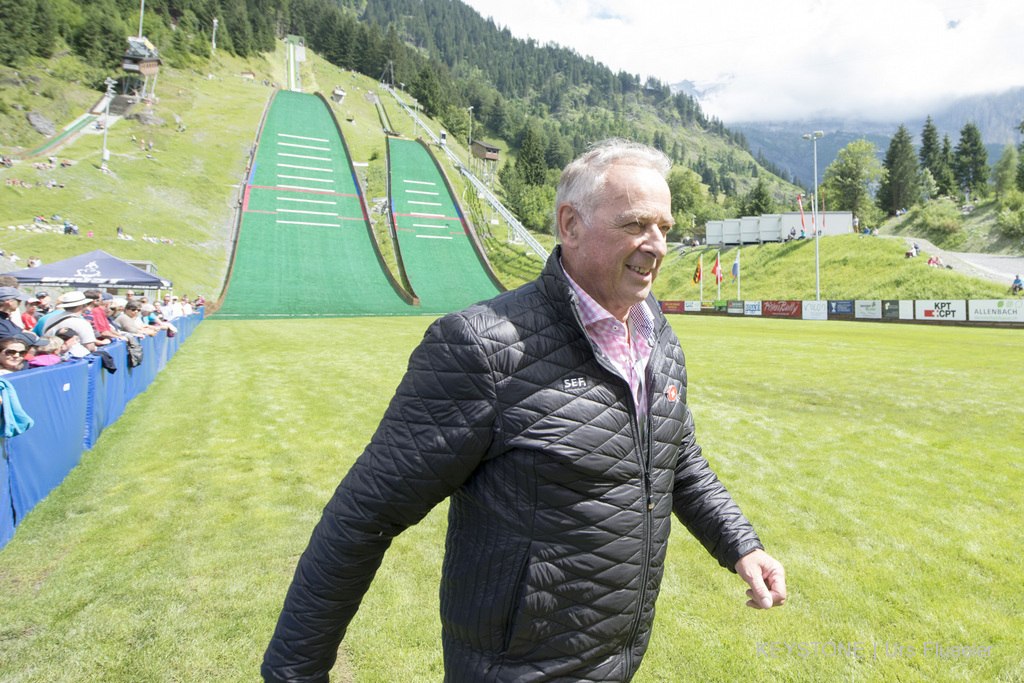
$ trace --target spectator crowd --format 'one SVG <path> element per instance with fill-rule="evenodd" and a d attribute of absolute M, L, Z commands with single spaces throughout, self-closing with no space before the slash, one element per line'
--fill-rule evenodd
<path fill-rule="evenodd" d="M 97 289 L 67 291 L 53 300 L 47 291 L 38 291 L 28 296 L 19 290 L 17 281 L 12 276 L 0 276 L 0 375 L 48 366 L 93 354 L 104 355 L 103 347 L 116 340 L 124 340 L 128 345 L 130 354 L 140 338 L 157 335 L 163 329 L 172 337 L 178 332 L 172 320 L 194 313 L 206 304 L 202 297 L 193 300 L 168 294 L 161 300 L 150 301 L 147 296 L 137 296 L 129 290 L 122 297 Z"/>

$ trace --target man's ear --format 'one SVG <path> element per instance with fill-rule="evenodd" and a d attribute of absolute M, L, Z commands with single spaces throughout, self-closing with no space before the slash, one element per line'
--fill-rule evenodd
<path fill-rule="evenodd" d="M 564 202 L 558 207 L 556 216 L 561 244 L 572 247 L 576 242 L 580 232 L 583 228 L 581 216 L 573 206 L 568 202 Z"/>

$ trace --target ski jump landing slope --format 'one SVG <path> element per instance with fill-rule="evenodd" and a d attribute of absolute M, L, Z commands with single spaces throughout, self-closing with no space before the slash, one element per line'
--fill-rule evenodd
<path fill-rule="evenodd" d="M 371 237 L 369 220 L 346 146 L 326 102 L 317 96 L 280 90 L 274 97 L 264 123 L 244 195 L 242 218 L 229 282 L 223 304 L 215 315 L 220 318 L 323 317 L 389 315 L 418 315 L 426 312 L 404 300 L 398 284 L 390 277 Z"/>
<path fill-rule="evenodd" d="M 414 294 L 418 297 L 424 313 L 443 313 L 463 308 L 475 302 L 493 297 L 503 290 L 482 252 L 482 248 L 463 217 L 449 185 L 434 159 L 423 144 L 418 141 L 388 137 L 388 147 L 392 214 L 404 271 Z"/>

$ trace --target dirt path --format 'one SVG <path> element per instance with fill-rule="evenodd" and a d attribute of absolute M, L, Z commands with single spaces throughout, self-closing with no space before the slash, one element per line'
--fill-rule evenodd
<path fill-rule="evenodd" d="M 928 256 L 937 256 L 942 259 L 945 264 L 953 266 L 953 269 L 966 275 L 1009 286 L 1017 274 L 1024 274 L 1024 257 L 989 254 L 954 252 L 940 249 L 926 239 L 895 236 L 883 236 L 894 239 L 902 239 L 908 247 L 916 242 L 924 254 Z"/>

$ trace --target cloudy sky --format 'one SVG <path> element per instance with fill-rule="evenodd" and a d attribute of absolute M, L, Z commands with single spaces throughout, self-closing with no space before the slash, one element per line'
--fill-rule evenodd
<path fill-rule="evenodd" d="M 702 108 L 729 123 L 754 120 L 798 119 L 815 115 L 886 119 L 923 115 L 948 98 L 1024 86 L 1024 3 L 1017 0 L 680 0 L 464 0 L 471 6 L 517 36 L 566 45 L 611 67 L 673 83 L 689 79 L 698 85 L 725 84 Z"/>

